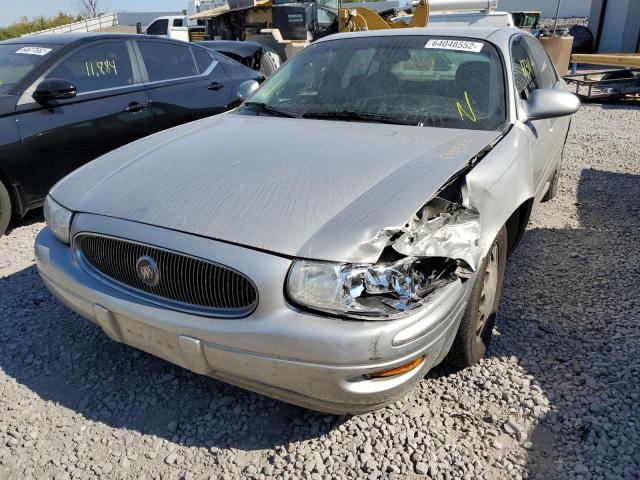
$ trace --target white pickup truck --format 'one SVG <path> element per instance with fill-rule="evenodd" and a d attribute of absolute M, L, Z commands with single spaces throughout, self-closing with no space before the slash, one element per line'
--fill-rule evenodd
<path fill-rule="evenodd" d="M 200 41 L 204 39 L 204 32 L 205 30 L 203 26 L 198 26 L 196 22 L 189 21 L 187 15 L 180 15 L 176 16 L 164 16 L 156 18 L 146 29 L 145 33 L 151 35 L 162 36 L 178 40 L 187 41 Z"/>

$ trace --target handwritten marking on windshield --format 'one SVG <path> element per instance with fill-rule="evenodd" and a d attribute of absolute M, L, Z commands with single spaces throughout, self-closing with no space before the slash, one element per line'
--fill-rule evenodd
<path fill-rule="evenodd" d="M 477 118 L 473 109 L 467 92 L 465 90 L 464 94 L 468 111 L 463 107 L 460 102 L 456 102 L 456 107 L 459 115 L 463 121 L 465 117 L 475 123 L 477 122 Z"/>

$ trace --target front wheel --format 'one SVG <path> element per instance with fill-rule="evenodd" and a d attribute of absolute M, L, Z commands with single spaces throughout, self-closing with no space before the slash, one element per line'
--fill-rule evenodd
<path fill-rule="evenodd" d="M 507 233 L 504 225 L 493 242 L 489 251 L 478 270 L 472 290 L 471 296 L 452 347 L 447 359 L 449 363 L 461 368 L 465 368 L 476 363 L 484 356 L 492 338 L 492 333 L 501 296 L 507 252 Z"/>
<path fill-rule="evenodd" d="M 11 199 L 9 193 L 1 181 L 0 184 L 0 237 L 4 234 L 9 224 L 11 218 L 12 210 L 11 203 Z"/>

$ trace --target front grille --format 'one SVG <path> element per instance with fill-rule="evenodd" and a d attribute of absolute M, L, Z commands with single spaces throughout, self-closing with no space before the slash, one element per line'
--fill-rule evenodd
<path fill-rule="evenodd" d="M 253 283 L 241 273 L 213 262 L 181 253 L 118 238 L 94 234 L 79 234 L 74 239 L 74 247 L 81 262 L 87 267 L 130 291 L 144 295 L 145 299 L 174 309 L 205 314 L 213 316 L 240 317 L 250 314 L 257 305 L 257 291 Z M 140 261 L 152 266 L 148 270 L 149 275 L 140 275 Z"/>

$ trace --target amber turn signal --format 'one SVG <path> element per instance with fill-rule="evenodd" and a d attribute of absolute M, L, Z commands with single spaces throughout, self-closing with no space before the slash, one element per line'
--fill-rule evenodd
<path fill-rule="evenodd" d="M 416 368 L 422 364 L 426 357 L 427 356 L 423 355 L 407 363 L 397 367 L 390 369 L 377 372 L 370 373 L 366 375 L 369 378 L 382 378 L 394 376 L 406 373 Z"/>

